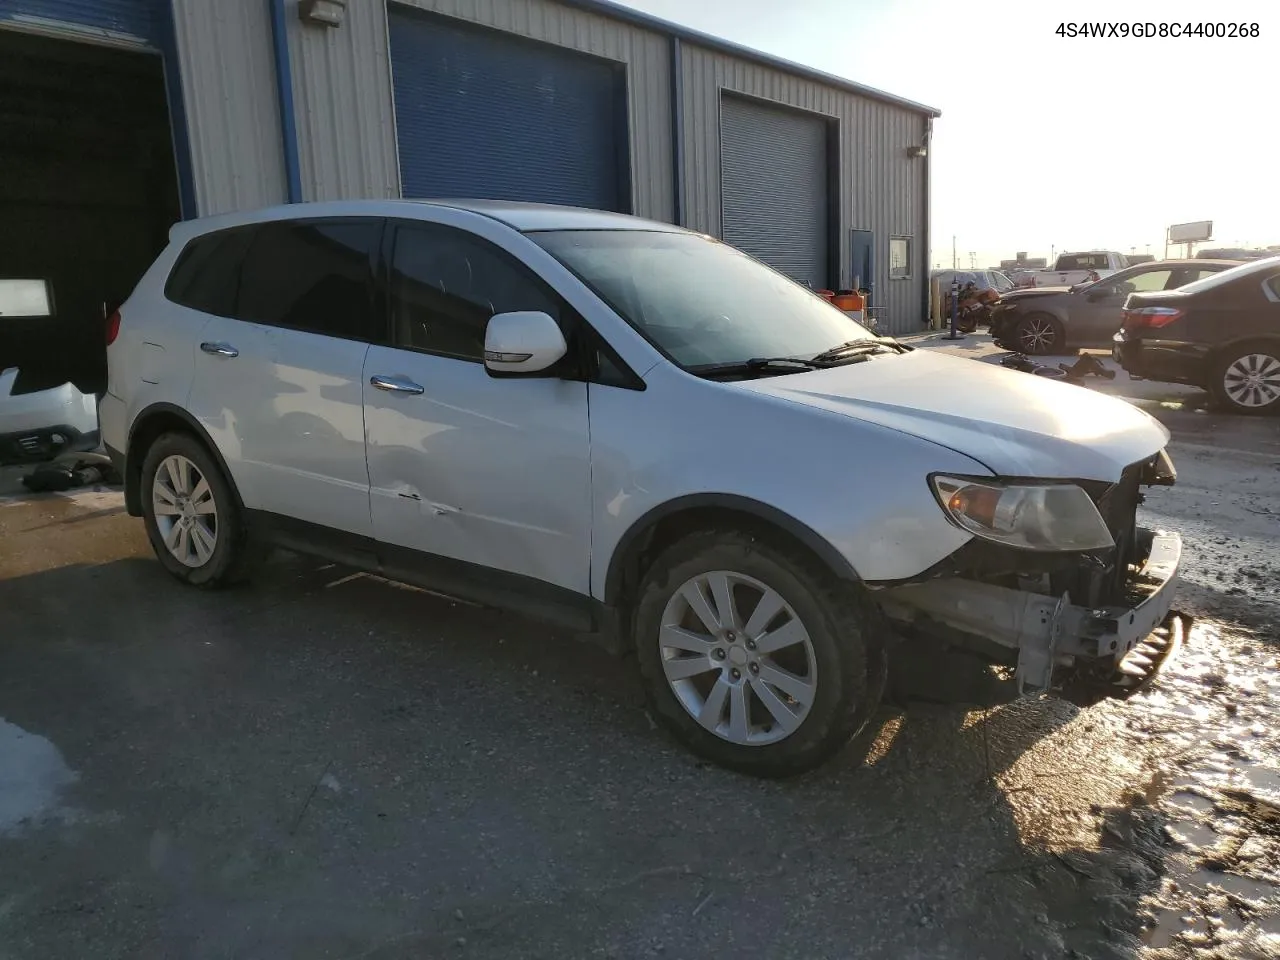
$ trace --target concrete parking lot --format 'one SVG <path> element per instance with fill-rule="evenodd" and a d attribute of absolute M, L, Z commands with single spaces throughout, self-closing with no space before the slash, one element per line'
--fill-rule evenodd
<path fill-rule="evenodd" d="M 176 585 L 153 560 L 142 530 L 113 491 L 0 499 L 0 958 L 633 957 L 1087 958 L 1280 955 L 1280 760 L 1274 726 L 1280 699 L 1280 434 L 1275 422 L 1223 417 L 1170 405 L 1155 408 L 1173 431 L 1179 486 L 1149 494 L 1148 520 L 1186 533 L 1190 556 L 1181 607 L 1198 618 L 1189 646 L 1149 694 L 1081 711 L 1054 700 L 983 710 L 920 703 L 885 706 L 870 735 L 820 772 L 792 782 L 757 782 L 697 763 L 650 723 L 630 663 L 535 625 L 316 562 L 281 555 L 252 587 L 206 594 Z"/>

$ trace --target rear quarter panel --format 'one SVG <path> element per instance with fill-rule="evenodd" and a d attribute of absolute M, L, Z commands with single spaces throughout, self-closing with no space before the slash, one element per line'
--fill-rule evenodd
<path fill-rule="evenodd" d="M 120 307 L 121 321 L 119 336 L 107 351 L 108 378 L 107 395 L 103 402 L 104 440 L 126 453 L 128 436 L 140 415 L 155 404 L 166 403 L 185 408 L 194 369 L 194 353 L 200 330 L 208 319 L 204 314 L 171 303 L 164 296 L 165 282 L 174 263 L 189 237 L 175 228 L 174 238 L 149 269 L 127 301 Z"/>

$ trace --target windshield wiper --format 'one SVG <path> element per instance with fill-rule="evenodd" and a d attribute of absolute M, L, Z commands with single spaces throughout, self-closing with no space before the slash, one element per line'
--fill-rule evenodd
<path fill-rule="evenodd" d="M 825 364 L 796 357 L 758 357 L 733 362 L 692 365 L 688 367 L 689 371 L 698 375 L 710 375 L 767 372 L 785 373 L 816 369 Z"/>
<path fill-rule="evenodd" d="M 691 372 L 701 376 L 725 374 L 776 373 L 790 373 L 821 369 L 869 360 L 872 354 L 887 350 L 895 350 L 903 354 L 914 348 L 888 337 L 878 337 L 850 341 L 809 358 L 795 357 L 761 357 L 723 363 L 693 365 L 687 368 Z"/>
<path fill-rule="evenodd" d="M 884 349 L 892 349 L 905 353 L 910 349 L 907 345 L 902 344 L 890 337 L 877 337 L 849 341 L 818 354 L 810 360 L 817 365 L 825 365 L 844 360 L 865 359 L 871 354 L 879 352 Z"/>

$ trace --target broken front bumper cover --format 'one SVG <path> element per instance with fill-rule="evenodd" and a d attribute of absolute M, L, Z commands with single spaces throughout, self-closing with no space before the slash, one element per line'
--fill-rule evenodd
<path fill-rule="evenodd" d="M 1054 685 L 1055 670 L 1075 667 L 1110 668 L 1123 672 L 1141 668 L 1149 658 L 1134 649 L 1169 619 L 1176 588 L 1182 549 L 1181 537 L 1172 533 L 1141 531 L 1150 540 L 1146 559 L 1127 584 L 1133 606 L 1095 608 L 1072 605 L 1069 595 L 1054 597 L 958 578 L 943 578 L 886 589 L 880 596 L 886 614 L 898 621 L 915 622 L 923 618 L 1017 651 L 1016 677 L 1020 694 L 1031 695 L 1048 692 Z"/>

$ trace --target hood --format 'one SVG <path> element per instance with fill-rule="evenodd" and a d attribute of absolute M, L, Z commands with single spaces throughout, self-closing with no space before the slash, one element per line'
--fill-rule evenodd
<path fill-rule="evenodd" d="M 1159 452 L 1169 440 L 1169 432 L 1150 415 L 1123 400 L 987 363 L 918 349 L 905 355 L 878 355 L 867 361 L 825 369 L 738 382 L 735 386 L 872 423 L 927 440 L 974 458 L 999 476 L 1118 481 L 1124 468 Z"/>

